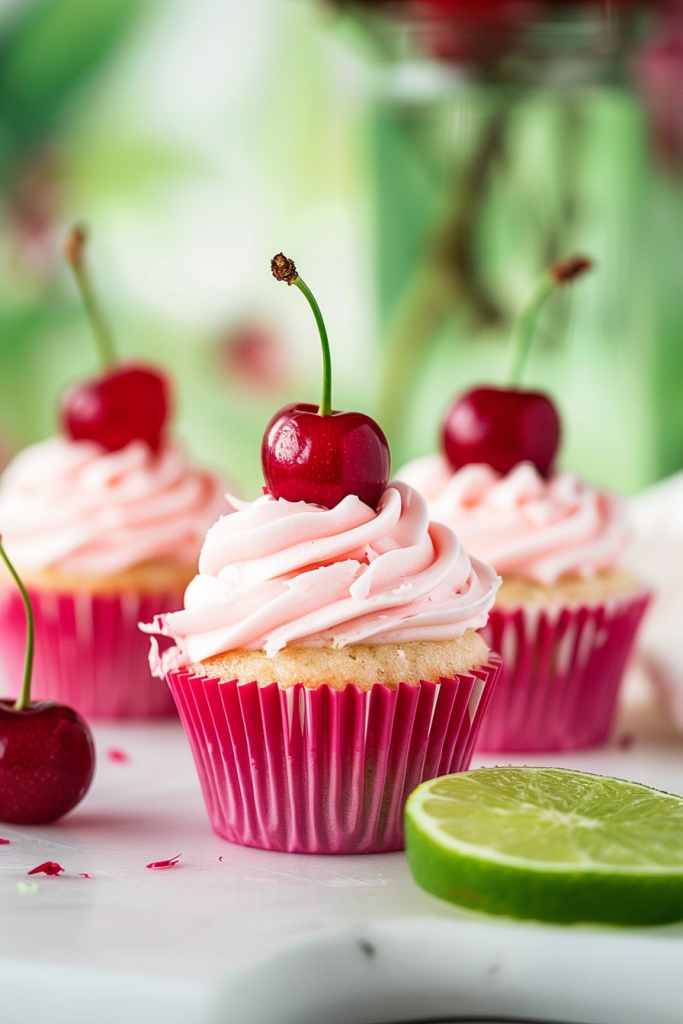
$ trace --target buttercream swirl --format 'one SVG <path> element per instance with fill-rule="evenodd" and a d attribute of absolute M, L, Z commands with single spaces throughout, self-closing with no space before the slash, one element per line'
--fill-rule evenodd
<path fill-rule="evenodd" d="M 134 441 L 121 450 L 109 453 L 96 443 L 55 437 L 22 450 L 11 462 L 0 480 L 0 530 L 10 556 L 23 571 L 39 571 L 54 568 L 66 573 L 90 576 L 110 575 L 147 561 L 161 560 L 190 565 L 195 564 L 207 528 L 222 513 L 232 509 L 224 497 L 224 484 L 216 473 L 191 465 L 179 446 L 168 445 L 157 455 L 142 441 Z"/>
<path fill-rule="evenodd" d="M 270 658 L 287 645 L 343 647 L 350 644 L 371 644 L 454 638 L 485 624 L 500 581 L 491 567 L 469 557 L 452 531 L 441 524 L 430 523 L 425 499 L 403 483 L 386 489 L 376 512 L 354 496 L 347 496 L 333 509 L 264 496 L 227 517 L 222 517 L 208 532 L 199 560 L 199 573 L 186 589 L 185 610 L 157 617 L 155 623 L 140 628 L 172 637 L 177 645 L 159 657 L 154 639 L 150 662 L 156 674 L 235 649 L 263 649 Z"/>
<path fill-rule="evenodd" d="M 566 576 L 591 577 L 601 570 L 615 567 L 628 541 L 629 531 L 624 503 L 617 496 L 583 482 L 571 472 L 557 473 L 546 482 L 529 462 L 520 463 L 504 477 L 485 464 L 468 465 L 453 473 L 444 457 L 437 455 L 414 460 L 399 472 L 398 477 L 420 491 L 427 501 L 431 518 L 455 529 L 469 551 L 490 563 L 500 574 L 520 576 L 543 584 L 551 584 Z"/>

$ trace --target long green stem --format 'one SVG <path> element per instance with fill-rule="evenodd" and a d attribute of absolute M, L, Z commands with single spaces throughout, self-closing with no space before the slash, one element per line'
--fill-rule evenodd
<path fill-rule="evenodd" d="M 72 268 L 98 349 L 102 365 L 105 369 L 116 362 L 117 356 L 112 334 L 97 297 L 84 258 L 84 251 L 86 236 L 84 229 L 76 226 L 68 237 L 64 248 L 65 256 Z"/>
<path fill-rule="evenodd" d="M 0 555 L 19 589 L 25 606 L 27 627 L 26 652 L 22 688 L 14 706 L 15 710 L 20 711 L 28 709 L 31 705 L 31 685 L 34 648 L 34 617 L 30 599 L 24 586 L 8 556 L 0 538 Z"/>
<path fill-rule="evenodd" d="M 332 410 L 331 399 L 332 373 L 330 347 L 326 328 L 320 308 L 314 296 L 301 277 L 297 276 L 293 283 L 303 293 L 310 305 L 318 325 L 323 355 L 323 379 L 322 396 L 319 411 L 320 415 L 330 415 Z"/>
<path fill-rule="evenodd" d="M 324 416 L 330 415 L 332 410 L 331 399 L 331 356 L 327 332 L 321 311 L 314 296 L 308 287 L 298 274 L 294 261 L 287 257 L 282 253 L 278 253 L 271 261 L 271 271 L 276 280 L 285 282 L 289 285 L 295 284 L 306 298 L 313 312 L 318 326 L 322 348 L 323 358 L 323 385 L 321 402 L 319 408 L 319 414 Z"/>
<path fill-rule="evenodd" d="M 541 309 L 545 302 L 557 283 L 547 270 L 539 278 L 531 298 L 518 316 L 513 329 L 511 367 L 508 382 L 510 386 L 517 387 L 520 383 Z"/>

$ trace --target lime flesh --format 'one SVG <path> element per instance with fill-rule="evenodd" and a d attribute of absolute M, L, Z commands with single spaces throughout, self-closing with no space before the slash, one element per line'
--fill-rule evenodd
<path fill-rule="evenodd" d="M 666 923 L 683 919 L 683 798 L 619 779 L 556 768 L 499 767 L 479 769 L 429 780 L 415 790 L 406 804 L 406 842 L 408 862 L 416 882 L 432 894 L 464 906 L 489 913 L 561 923 L 590 922 L 635 925 Z"/>

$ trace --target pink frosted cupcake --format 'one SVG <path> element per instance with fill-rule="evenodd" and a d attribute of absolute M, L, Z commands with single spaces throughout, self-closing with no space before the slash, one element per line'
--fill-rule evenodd
<path fill-rule="evenodd" d="M 431 517 L 454 528 L 469 551 L 492 564 L 503 580 L 483 635 L 489 645 L 503 656 L 503 665 L 492 703 L 479 735 L 478 748 L 493 751 L 569 750 L 601 743 L 608 737 L 614 714 L 618 688 L 648 597 L 643 587 L 618 563 L 629 537 L 624 505 L 618 497 L 581 481 L 571 472 L 552 473 L 546 481 L 530 462 L 520 463 L 504 475 L 484 464 L 466 465 L 454 472 L 444 456 L 428 456 L 408 464 L 397 476 L 421 491 L 428 503 Z"/>
<path fill-rule="evenodd" d="M 441 437 L 443 455 L 417 459 L 397 475 L 421 491 L 428 502 L 431 516 L 455 529 L 471 552 L 489 561 L 504 579 L 483 635 L 504 660 L 493 703 L 479 737 L 479 748 L 494 751 L 570 750 L 604 742 L 613 719 L 619 683 L 649 596 L 618 563 L 628 539 L 625 511 L 619 498 L 554 469 L 562 432 L 559 414 L 549 395 L 520 387 L 540 309 L 557 288 L 566 286 L 592 268 L 591 260 L 580 254 L 550 266 L 540 276 L 526 306 L 521 309 L 513 329 L 508 386 L 480 386 L 467 391 L 451 404 L 444 418 Z"/>
<path fill-rule="evenodd" d="M 402 809 L 408 794 L 424 779 L 467 768 L 498 666 L 477 630 L 485 625 L 499 582 L 491 567 L 468 556 L 450 529 L 429 521 L 425 501 L 414 491 L 400 483 L 385 490 L 376 511 L 351 494 L 332 508 L 266 496 L 217 522 L 209 531 L 199 559 L 199 572 L 185 592 L 185 610 L 160 616 L 148 630 L 174 639 L 176 646 L 160 654 L 153 638 L 152 664 L 157 675 L 168 678 L 191 745 L 211 823 L 217 834 L 240 844 L 293 852 L 328 853 L 378 852 L 403 848 Z"/>
<path fill-rule="evenodd" d="M 323 388 L 321 405 L 288 405 L 275 414 L 264 435 L 261 457 L 268 493 L 211 527 L 199 558 L 199 573 L 186 590 L 184 611 L 160 616 L 143 630 L 173 638 L 176 647 L 161 653 L 152 639 L 152 670 L 169 681 L 192 748 L 212 826 L 218 834 L 236 843 L 291 852 L 328 853 L 379 852 L 403 848 L 403 807 L 409 793 L 424 779 L 467 768 L 499 664 L 476 631 L 485 625 L 500 580 L 490 566 L 470 559 L 448 527 L 430 523 L 424 499 L 404 484 L 386 488 L 390 470 L 389 446 L 379 424 L 363 413 L 332 410 L 330 349 L 321 310 L 290 259 L 279 253 L 270 264 L 275 278 L 297 286 L 314 310 L 323 352 Z"/>
<path fill-rule="evenodd" d="M 25 449 L 9 464 L 0 482 L 0 528 L 9 554 L 21 572 L 32 599 L 36 622 L 36 646 L 33 689 L 35 700 L 55 700 L 71 705 L 87 717 L 136 718 L 173 714 L 173 702 L 166 686 L 150 676 L 147 660 L 147 645 L 137 628 L 138 620 L 151 618 L 160 611 L 182 607 L 184 590 L 196 570 L 197 557 L 208 525 L 230 507 L 223 495 L 223 482 L 215 473 L 191 465 L 179 447 L 166 442 L 156 455 L 144 441 L 133 441 L 119 451 L 107 452 L 95 443 L 56 437 Z M 0 653 L 10 694 L 15 695 L 21 686 L 25 632 L 22 608 L 8 575 L 0 579 Z"/>
<path fill-rule="evenodd" d="M 65 251 L 80 287 L 104 367 L 101 375 L 72 387 L 62 399 L 61 416 L 64 435 L 29 447 L 14 459 L 0 480 L 0 527 L 7 549 L 30 591 L 35 616 L 36 640 L 33 692 L 36 699 L 64 702 L 89 717 L 138 718 L 174 713 L 173 703 L 166 686 L 149 676 L 144 642 L 136 623 L 166 609 L 182 607 L 183 590 L 193 575 L 205 531 L 217 516 L 231 508 L 223 497 L 224 484 L 215 473 L 190 465 L 182 451 L 168 437 L 169 387 L 164 375 L 152 367 L 119 362 L 84 265 L 85 232 L 78 228 L 69 233 Z M 8 576 L 0 576 L 0 648 L 10 692 L 17 693 L 21 684 L 25 628 L 21 601 Z"/>

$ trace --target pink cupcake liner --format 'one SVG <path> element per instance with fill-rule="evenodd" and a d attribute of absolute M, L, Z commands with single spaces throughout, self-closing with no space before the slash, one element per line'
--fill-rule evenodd
<path fill-rule="evenodd" d="M 137 630 L 138 621 L 152 621 L 155 615 L 183 605 L 183 591 L 154 595 L 124 593 L 108 596 L 97 596 L 81 592 L 70 594 L 29 589 L 34 612 L 36 637 L 32 693 L 33 700 L 54 700 L 71 706 L 88 719 L 147 719 L 175 715 L 174 701 L 164 680 L 152 678 L 148 664 L 149 638 Z M 26 630 L 24 608 L 18 591 L 7 588 L 0 591 L 0 652 L 6 685 L 11 696 L 19 692 L 23 675 Z"/>
<path fill-rule="evenodd" d="M 607 739 L 613 723 L 619 686 L 639 625 L 650 599 L 650 594 L 641 593 L 634 597 L 613 599 L 592 607 L 541 609 L 527 604 L 515 610 L 493 609 L 487 624 L 480 632 L 488 645 L 502 656 L 503 664 L 490 707 L 477 739 L 477 750 L 495 752 L 525 752 L 573 750 L 600 744 Z"/>
<path fill-rule="evenodd" d="M 325 684 L 311 690 L 300 683 L 285 689 L 275 682 L 261 687 L 255 682 L 240 685 L 178 672 L 169 673 L 169 683 L 192 749 L 211 825 L 217 834 L 238 844 L 280 851 L 322 854 L 351 854 L 403 850 L 403 807 L 408 796 L 422 780 L 468 768 L 474 742 L 498 672 L 500 659 L 492 655 L 489 665 L 436 683 L 422 682 L 416 686 L 400 683 L 395 689 L 378 682 L 366 691 L 350 685 L 339 691 Z"/>

